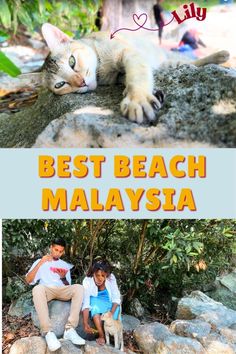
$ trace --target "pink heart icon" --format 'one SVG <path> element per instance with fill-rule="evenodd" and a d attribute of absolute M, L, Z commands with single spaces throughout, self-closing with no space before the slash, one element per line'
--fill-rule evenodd
<path fill-rule="evenodd" d="M 138 16 L 137 14 L 133 14 L 133 21 L 140 27 L 138 28 L 142 28 L 145 24 L 147 21 L 147 14 L 145 13 L 143 13 Z"/>

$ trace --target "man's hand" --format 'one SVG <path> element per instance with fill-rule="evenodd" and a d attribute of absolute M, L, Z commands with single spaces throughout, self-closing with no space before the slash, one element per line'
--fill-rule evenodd
<path fill-rule="evenodd" d="M 53 258 L 50 254 L 46 254 L 46 255 L 42 257 L 35 267 L 27 274 L 25 279 L 28 284 L 32 283 L 33 282 L 38 270 L 43 264 L 49 261 L 50 263 L 53 259 Z"/>
<path fill-rule="evenodd" d="M 67 274 L 68 270 L 60 268 L 55 268 L 54 272 L 58 274 L 60 277 L 61 278 L 65 278 L 66 276 L 66 272 Z"/>
<path fill-rule="evenodd" d="M 41 264 L 43 264 L 49 261 L 49 262 L 53 260 L 53 259 L 52 255 L 48 254 L 44 256 L 43 256 L 40 261 Z"/>

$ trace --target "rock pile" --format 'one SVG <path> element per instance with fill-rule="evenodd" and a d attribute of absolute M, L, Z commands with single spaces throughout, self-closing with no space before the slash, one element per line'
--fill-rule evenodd
<path fill-rule="evenodd" d="M 194 291 L 188 296 L 184 297 L 179 301 L 176 316 L 177 320 L 173 321 L 170 326 L 163 325 L 157 322 L 140 324 L 140 321 L 131 316 L 123 315 L 123 323 L 125 331 L 133 331 L 137 343 L 141 351 L 145 354 L 181 354 L 185 353 L 192 354 L 232 354 L 236 352 L 236 311 L 228 308 L 221 303 L 215 301 L 200 291 Z M 49 354 L 44 338 L 38 337 L 31 337 L 21 339 L 15 342 L 11 349 L 10 354 Z M 123 353 L 110 346 L 99 347 L 95 341 L 86 341 L 86 346 L 77 347 L 61 338 L 62 347 L 58 353 L 69 354 L 85 353 L 90 354 L 102 354 Z M 66 320 L 69 313 L 70 302 L 51 301 L 49 308 L 50 314 L 53 321 L 53 329 L 59 338 L 62 336 Z M 35 325 L 38 326 L 37 314 L 33 310 L 32 317 Z M 77 329 L 78 333 L 83 336 L 82 322 Z"/>

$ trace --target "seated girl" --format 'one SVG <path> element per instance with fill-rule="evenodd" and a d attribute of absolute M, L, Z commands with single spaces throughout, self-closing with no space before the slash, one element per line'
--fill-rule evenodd
<path fill-rule="evenodd" d="M 94 330 L 89 326 L 88 321 L 90 315 L 94 323 L 99 335 L 97 342 L 98 344 L 103 345 L 105 344 L 105 336 L 104 331 L 102 326 L 101 315 L 108 312 L 113 319 L 117 320 L 119 316 L 121 299 L 115 276 L 111 272 L 111 268 L 110 264 L 106 261 L 96 261 L 89 270 L 86 277 L 83 281 L 84 291 L 85 289 L 82 309 L 83 313 L 83 319 L 84 329 L 86 333 L 94 333 Z"/>

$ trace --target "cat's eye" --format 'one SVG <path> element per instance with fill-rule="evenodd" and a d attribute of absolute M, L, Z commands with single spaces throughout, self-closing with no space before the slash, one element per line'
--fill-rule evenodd
<path fill-rule="evenodd" d="M 58 89 L 65 85 L 66 82 L 64 81 L 60 81 L 62 82 L 57 82 L 59 83 L 55 84 L 55 88 Z"/>
<path fill-rule="evenodd" d="M 74 56 L 72 54 L 69 59 L 69 64 L 72 69 L 74 69 L 76 61 Z"/>

